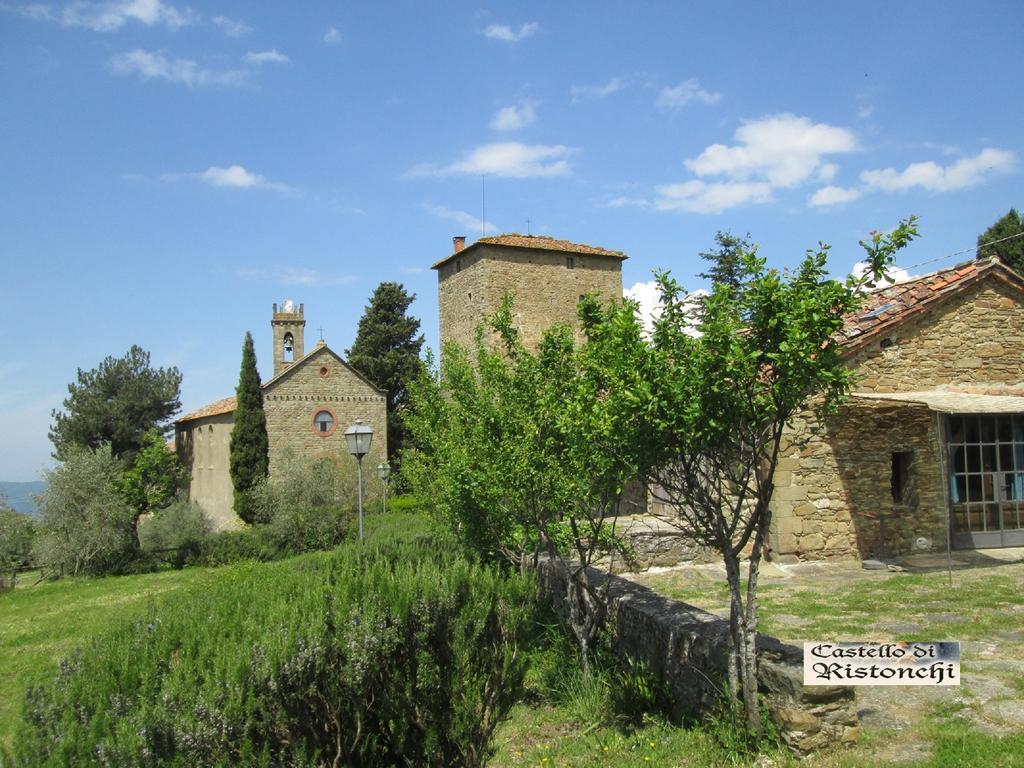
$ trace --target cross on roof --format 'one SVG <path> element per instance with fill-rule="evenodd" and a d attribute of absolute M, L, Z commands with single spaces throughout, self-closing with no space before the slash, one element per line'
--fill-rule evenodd
<path fill-rule="evenodd" d="M 324 341 L 323 333 L 323 329 L 322 325 L 318 327 L 319 337 L 320 335 L 320 341 Z"/>

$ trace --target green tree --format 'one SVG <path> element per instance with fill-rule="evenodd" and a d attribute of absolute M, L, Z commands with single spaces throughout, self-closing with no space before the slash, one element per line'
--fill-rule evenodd
<path fill-rule="evenodd" d="M 673 510 L 673 521 L 683 533 L 722 556 L 729 587 L 731 644 L 728 671 L 728 685 L 742 702 L 747 730 L 760 732 L 755 645 L 758 625 L 758 572 L 772 517 L 773 478 L 787 426 L 798 412 L 809 411 L 819 419 L 836 409 L 850 390 L 853 373 L 845 365 L 837 335 L 846 314 L 856 310 L 866 287 L 882 278 L 899 250 L 917 234 L 913 217 L 886 235 L 875 233 L 864 243 L 870 268 L 863 277 L 842 283 L 827 277 L 827 245 L 809 253 L 796 270 L 781 275 L 751 250 L 741 253 L 735 281 L 715 282 L 711 294 L 703 299 L 694 335 L 691 297 L 667 274 L 658 275 L 664 308 L 649 342 L 637 338 L 628 306 L 589 333 L 593 343 L 608 349 L 604 356 L 623 391 L 614 418 L 622 424 L 644 423 L 634 448 L 652 490 Z M 748 558 L 744 585 L 742 562 Z"/>
<path fill-rule="evenodd" d="M 42 566 L 60 575 L 103 574 L 119 572 L 136 557 L 137 550 L 133 540 L 137 514 L 125 501 L 121 492 L 121 464 L 113 455 L 109 444 L 94 450 L 77 446 L 68 446 L 64 461 L 54 469 L 46 473 L 47 489 L 37 499 L 41 520 L 35 543 L 34 559 Z"/>
<path fill-rule="evenodd" d="M 138 549 L 138 519 L 144 514 L 156 512 L 170 505 L 184 485 L 188 477 L 187 471 L 182 466 L 175 451 L 170 449 L 159 432 L 152 428 L 143 437 L 143 444 L 136 456 L 132 466 L 125 470 L 120 479 L 120 487 L 125 500 L 136 513 L 132 534 L 134 546 Z"/>
<path fill-rule="evenodd" d="M 31 553 L 36 530 L 36 523 L 31 517 L 8 508 L 5 498 L 0 495 L 0 590 L 14 587 L 18 570 L 31 563 Z"/>
<path fill-rule="evenodd" d="M 54 422 L 49 433 L 58 460 L 64 460 L 73 445 L 97 450 L 104 443 L 109 445 L 115 458 L 124 458 L 130 462 L 141 446 L 144 434 L 150 429 L 166 432 L 172 416 L 180 410 L 180 394 L 181 375 L 177 368 L 151 368 L 149 353 L 134 344 L 123 358 L 106 357 L 95 370 L 86 371 L 78 368 L 77 383 L 68 384 L 69 395 L 63 402 L 64 411 L 53 410 L 52 415 Z"/>
<path fill-rule="evenodd" d="M 584 365 L 571 328 L 561 325 L 547 330 L 536 353 L 525 348 L 514 328 L 511 299 L 507 296 L 500 310 L 487 322 L 498 347 L 486 345 L 481 327 L 473 356 L 455 344 L 445 346 L 440 375 L 423 374 L 415 384 L 408 419 L 416 447 L 402 466 L 413 487 L 449 523 L 462 543 L 478 557 L 506 560 L 521 571 L 534 564 L 541 552 L 560 564 L 567 574 L 564 598 L 568 623 L 579 645 L 584 672 L 588 672 L 594 644 L 605 622 L 608 580 L 594 579 L 589 566 L 615 546 L 614 520 L 618 502 L 635 469 L 602 449 L 629 439 L 625 432 L 614 433 L 603 404 L 609 402 L 599 377 L 581 375 Z M 601 311 L 593 299 L 590 310 Z M 588 361 L 596 370 L 600 361 Z"/>
<path fill-rule="evenodd" d="M 1002 261 L 1015 270 L 1024 275 L 1024 221 L 1015 208 L 1012 208 L 1003 216 L 978 237 L 977 259 L 997 255 Z"/>
<path fill-rule="evenodd" d="M 255 514 L 252 491 L 268 475 L 269 451 L 262 390 L 251 333 L 247 332 L 243 346 L 239 380 L 236 392 L 236 407 L 230 439 L 230 473 L 234 489 L 234 509 L 241 519 L 253 523 Z"/>
<path fill-rule="evenodd" d="M 711 264 L 707 272 L 698 273 L 699 278 L 709 280 L 714 284 L 722 284 L 730 287 L 734 293 L 739 291 L 744 278 L 744 258 L 747 253 L 756 251 L 756 246 L 752 245 L 749 232 L 742 237 L 735 236 L 728 232 L 717 231 L 714 237 L 717 247 L 711 250 L 699 253 L 700 257 Z"/>
<path fill-rule="evenodd" d="M 403 422 L 403 411 L 408 401 L 410 384 L 420 373 L 422 366 L 420 355 L 424 337 L 419 333 L 420 321 L 406 312 L 416 296 L 407 293 L 401 283 L 383 282 L 375 290 L 359 322 L 355 341 L 350 349 L 346 350 L 348 362 L 374 384 L 387 392 L 388 442 L 388 460 L 399 455 L 408 442 L 408 431 Z"/>

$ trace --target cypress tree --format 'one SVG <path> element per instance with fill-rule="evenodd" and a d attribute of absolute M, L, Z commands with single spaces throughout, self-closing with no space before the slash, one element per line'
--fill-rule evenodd
<path fill-rule="evenodd" d="M 243 348 L 239 381 L 236 393 L 237 401 L 230 441 L 230 473 L 234 489 L 234 509 L 241 519 L 247 522 L 253 522 L 254 512 L 251 491 L 268 473 L 268 440 L 261 385 L 251 333 L 247 332 Z"/>

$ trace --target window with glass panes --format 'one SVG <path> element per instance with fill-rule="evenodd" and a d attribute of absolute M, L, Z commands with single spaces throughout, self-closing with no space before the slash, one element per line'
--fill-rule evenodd
<path fill-rule="evenodd" d="M 999 414 L 995 415 L 952 415 L 948 417 L 949 435 L 951 498 L 955 530 L 964 533 L 981 533 L 1024 528 L 1024 414 Z"/>

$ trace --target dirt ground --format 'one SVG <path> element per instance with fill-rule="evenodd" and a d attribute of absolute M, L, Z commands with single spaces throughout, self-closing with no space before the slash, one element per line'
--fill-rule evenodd
<path fill-rule="evenodd" d="M 805 641 L 856 640 L 880 642 L 910 639 L 961 640 L 961 685 L 957 687 L 897 686 L 858 686 L 858 709 L 865 738 L 876 746 L 878 758 L 891 763 L 911 761 L 928 756 L 929 742 L 924 736 L 926 720 L 940 712 L 966 718 L 979 730 L 996 735 L 1024 731 L 1024 548 L 1009 548 L 935 554 L 920 554 L 886 562 L 879 569 L 868 569 L 859 561 L 833 563 L 765 564 L 761 571 L 761 610 L 768 633 L 799 646 Z M 725 575 L 720 565 L 681 565 L 624 576 L 723 616 L 729 615 L 721 588 Z M 850 598 L 866 588 L 880 596 L 875 604 L 857 606 Z M 821 636 L 833 626 L 841 636 Z M 947 625 L 955 636 L 938 636 Z M 929 601 L 917 599 L 923 591 L 929 591 Z M 949 601 L 940 600 L 948 585 Z M 906 576 L 927 575 L 922 579 L 910 579 Z M 861 629 L 854 637 L 850 626 Z"/>

